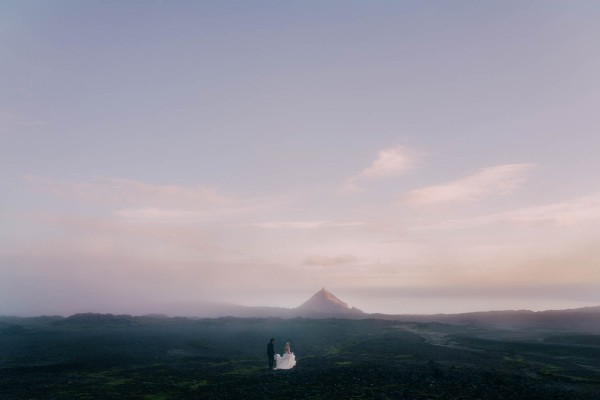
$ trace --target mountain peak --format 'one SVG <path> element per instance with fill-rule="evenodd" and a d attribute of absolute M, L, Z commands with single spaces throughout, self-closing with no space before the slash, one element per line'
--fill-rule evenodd
<path fill-rule="evenodd" d="M 362 311 L 352 307 L 338 298 L 332 293 L 328 291 L 324 287 L 316 293 L 308 300 L 296 308 L 296 310 L 306 313 L 315 314 L 329 314 L 333 315 L 338 314 L 362 314 Z"/>

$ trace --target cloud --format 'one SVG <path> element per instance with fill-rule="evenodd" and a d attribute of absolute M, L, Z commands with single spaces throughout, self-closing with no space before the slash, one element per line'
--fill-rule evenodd
<path fill-rule="evenodd" d="M 302 265 L 309 266 L 322 266 L 331 267 L 340 266 L 359 263 L 357 262 L 361 261 L 355 256 L 351 255 L 323 256 L 315 255 L 311 255 L 306 258 L 302 263 Z"/>
<path fill-rule="evenodd" d="M 493 167 L 485 168 L 471 175 L 461 179 L 438 185 L 426 187 L 408 192 L 401 196 L 401 202 L 410 204 L 425 205 L 456 202 L 457 203 L 474 202 L 493 195 L 506 195 L 511 193 L 519 187 L 525 180 L 525 173 L 532 168 L 533 164 L 508 164 Z"/>
<path fill-rule="evenodd" d="M 220 253 L 222 249 L 218 242 L 218 235 L 214 230 L 198 224 L 164 224 L 163 221 L 145 220 L 141 223 L 132 223 L 128 220 L 92 217 L 39 214 L 28 215 L 28 220 L 39 226 L 47 223 L 59 228 L 60 238 L 54 238 L 51 245 L 43 242 L 37 244 L 33 242 L 25 244 L 26 253 L 36 253 L 30 245 L 40 249 L 45 249 L 51 254 L 83 254 L 92 258 L 102 255 L 133 255 L 150 258 L 155 260 L 164 259 L 172 260 L 188 257 L 191 253 L 194 258 L 203 257 L 211 257 Z"/>
<path fill-rule="evenodd" d="M 275 202 L 268 202 L 262 203 L 258 200 L 248 200 L 246 203 L 229 206 L 200 208 L 196 209 L 175 209 L 152 207 L 146 207 L 122 209 L 115 210 L 112 214 L 119 218 L 131 221 L 166 222 L 191 222 L 206 221 L 211 219 L 228 217 L 238 215 L 251 213 L 270 208 Z"/>
<path fill-rule="evenodd" d="M 313 229 L 328 228 L 351 227 L 362 226 L 366 224 L 362 222 L 347 221 L 349 222 L 323 221 L 314 221 L 309 220 L 305 221 L 276 221 L 245 224 L 242 226 L 249 226 L 267 229 Z"/>
<path fill-rule="evenodd" d="M 275 207 L 283 201 L 282 197 L 239 198 L 226 195 L 210 187 L 195 185 L 166 185 L 154 184 L 126 179 L 112 178 L 108 179 L 98 178 L 88 182 L 56 180 L 46 177 L 28 175 L 24 180 L 36 191 L 50 194 L 68 202 L 78 202 L 108 210 L 112 216 L 125 220 L 158 222 L 197 221 L 215 217 L 221 218 L 230 215 L 237 215 Z"/>
<path fill-rule="evenodd" d="M 359 174 L 347 179 L 342 191 L 348 193 L 356 192 L 361 190 L 357 183 L 363 181 L 398 176 L 403 174 L 408 170 L 414 167 L 416 155 L 403 146 L 394 147 L 385 149 L 378 152 L 377 157 L 370 166 L 366 168 Z"/>
<path fill-rule="evenodd" d="M 458 229 L 473 228 L 498 223 L 537 226 L 570 226 L 588 223 L 594 223 L 600 220 L 600 192 L 572 199 L 566 201 L 517 209 L 504 212 L 491 214 L 470 218 L 450 220 L 440 224 L 419 227 L 415 229 Z"/>
<path fill-rule="evenodd" d="M 116 210 L 113 214 L 119 217 L 130 220 L 149 220 L 162 221 L 185 220 L 192 220 L 201 219 L 207 216 L 208 212 L 186 210 L 164 209 L 149 207 L 144 208 Z"/>
<path fill-rule="evenodd" d="M 92 182 L 83 182 L 63 181 L 45 177 L 29 175 L 24 178 L 35 189 L 68 199 L 108 203 L 112 204 L 150 207 L 181 208 L 197 209 L 199 207 L 212 207 L 229 205 L 233 203 L 233 199 L 211 188 L 203 186 L 160 185 L 120 178 L 96 179 Z"/>
<path fill-rule="evenodd" d="M 594 194 L 573 199 L 568 201 L 521 209 L 502 214 L 499 214 L 492 218 L 500 221 L 512 223 L 533 225 L 557 225 L 561 226 L 570 225 L 594 221 L 600 219 L 600 193 Z"/>

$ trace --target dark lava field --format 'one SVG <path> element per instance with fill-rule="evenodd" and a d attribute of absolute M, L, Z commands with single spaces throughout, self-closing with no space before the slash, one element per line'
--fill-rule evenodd
<path fill-rule="evenodd" d="M 252 319 L 230 318 L 202 319 L 170 318 L 157 316 L 137 317 L 90 314 L 81 314 L 69 317 L 0 318 L 0 399 L 315 399 L 557 399 L 600 400 L 600 335 L 548 330 L 502 330 L 475 326 L 376 320 L 314 319 Z M 297 368 L 284 371 L 268 370 L 266 346 L 270 336 L 276 339 L 276 351 L 281 353 L 285 342 L 290 341 L 297 360 Z"/>

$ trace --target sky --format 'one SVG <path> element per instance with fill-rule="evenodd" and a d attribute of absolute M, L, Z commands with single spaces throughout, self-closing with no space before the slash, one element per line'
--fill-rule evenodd
<path fill-rule="evenodd" d="M 348 303 L 370 313 L 438 313 L 516 309 L 546 310 L 600 305 L 600 55 L 600 3 L 593 1 L 84 1 L 5 1 L 0 2 L 0 315 L 72 314 L 77 312 L 150 313 L 170 305 L 174 309 L 209 301 L 284 307 L 298 306 L 323 286 Z"/>

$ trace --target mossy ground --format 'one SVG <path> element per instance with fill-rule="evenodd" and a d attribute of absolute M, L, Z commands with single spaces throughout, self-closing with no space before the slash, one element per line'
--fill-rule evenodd
<path fill-rule="evenodd" d="M 343 320 L 217 319 L 213 320 L 157 320 L 129 326 L 38 326 L 20 330 L 18 335 L 3 336 L 0 342 L 0 399 L 138 399 L 142 400 L 189 399 L 266 399 L 276 397 L 295 399 L 544 399 L 600 399 L 600 347 L 586 336 L 582 345 L 560 336 L 564 343 L 543 340 L 545 334 L 516 337 L 514 333 L 438 324 L 423 324 L 370 320 Z M 271 371 L 267 369 L 266 344 L 271 336 L 277 337 L 279 346 L 289 340 L 297 357 L 298 367 L 287 371 Z"/>

